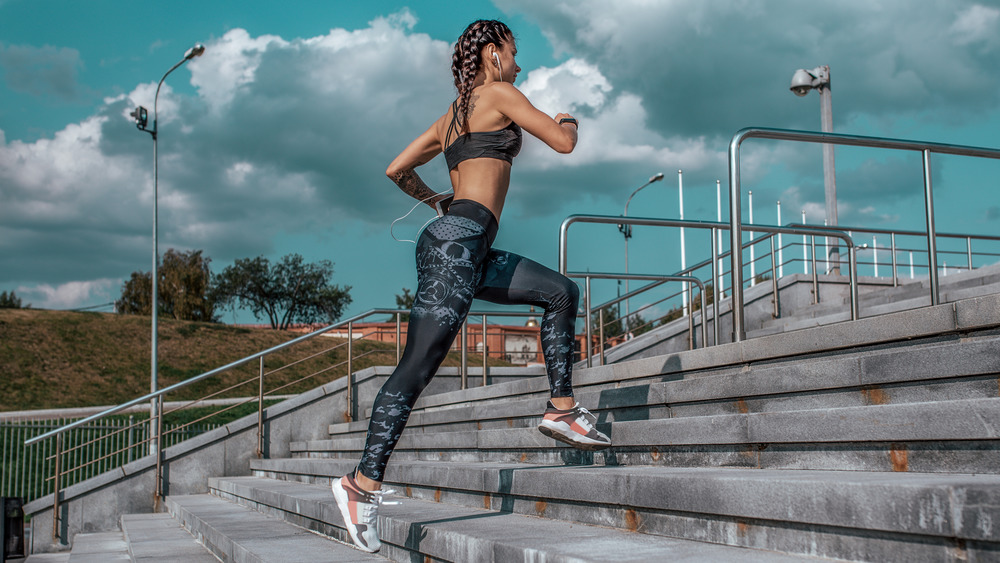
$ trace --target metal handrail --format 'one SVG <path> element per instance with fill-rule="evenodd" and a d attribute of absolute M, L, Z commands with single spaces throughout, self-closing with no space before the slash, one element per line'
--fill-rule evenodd
<path fill-rule="evenodd" d="M 715 245 L 717 231 L 733 228 L 731 224 L 713 221 L 664 219 L 580 214 L 567 217 L 560 226 L 559 245 L 559 272 L 566 276 L 568 271 L 568 228 L 575 223 L 644 225 L 642 226 L 681 227 L 707 229 L 712 230 L 712 257 L 711 261 L 713 281 L 719 279 L 717 265 L 720 258 Z M 740 224 L 739 228 L 746 231 L 768 233 L 767 237 L 757 238 L 740 245 L 741 249 L 759 243 L 775 234 L 797 234 L 841 239 L 847 244 L 849 256 L 851 319 L 856 320 L 860 317 L 857 281 L 858 283 L 855 245 L 852 238 L 845 232 L 825 227 L 809 226 L 774 226 L 755 224 Z M 736 253 L 729 252 L 734 267 L 743 267 L 742 252 Z M 732 310 L 739 308 L 742 318 L 742 287 L 739 287 L 740 301 L 734 301 Z M 708 260 L 682 270 L 686 273 L 690 273 L 695 269 L 706 265 Z M 713 300 L 714 318 L 718 319 L 718 293 Z M 656 281 L 642 289 L 648 289 L 663 282 Z M 585 295 L 585 303 L 589 303 L 589 283 Z M 737 288 L 732 288 L 733 297 L 737 296 Z M 738 263 L 732 256 L 740 255 Z M 742 283 L 742 272 L 740 272 L 739 282 Z M 619 275 L 623 280 L 626 275 Z"/>
<path fill-rule="evenodd" d="M 731 248 L 742 248 L 742 195 L 740 181 L 740 147 L 747 138 L 759 138 L 829 144 L 918 151 L 922 153 L 926 220 L 928 245 L 928 262 L 932 306 L 940 302 L 937 271 L 936 240 L 930 159 L 932 153 L 1000 159 L 1000 150 L 989 148 L 863 136 L 766 128 L 746 128 L 737 132 L 732 139 L 729 149 L 730 197 L 730 224 Z M 730 270 L 733 302 L 733 341 L 737 342 L 746 339 L 743 305 L 743 290 L 742 253 L 732 253 Z"/>
<path fill-rule="evenodd" d="M 561 272 L 568 277 L 584 278 L 585 282 L 585 326 L 587 346 L 587 367 L 593 367 L 592 354 L 590 350 L 592 335 L 592 324 L 591 320 L 592 308 L 590 302 L 590 279 L 624 279 L 658 281 L 674 281 L 686 283 L 693 283 L 699 286 L 701 302 L 701 338 L 702 346 L 707 345 L 707 331 L 706 326 L 704 284 L 700 279 L 692 276 L 631 274 L 579 272 Z M 604 365 L 603 319 L 601 325 L 602 338 L 599 346 L 602 360 L 601 364 Z M 693 331 L 693 313 L 687 317 L 689 321 L 689 336 Z"/>

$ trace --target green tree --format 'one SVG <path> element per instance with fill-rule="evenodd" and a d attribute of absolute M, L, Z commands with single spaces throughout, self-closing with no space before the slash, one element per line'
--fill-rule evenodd
<path fill-rule="evenodd" d="M 403 294 L 401 295 L 395 295 L 395 299 L 397 308 L 409 310 L 413 307 L 415 296 L 411 293 L 409 289 L 404 287 L 402 288 Z M 409 318 L 409 313 L 405 313 L 400 316 L 402 322 L 408 322 Z"/>
<path fill-rule="evenodd" d="M 164 255 L 158 269 L 158 314 L 181 320 L 212 322 L 216 321 L 215 304 L 210 295 L 211 272 L 209 267 L 211 260 L 203 256 L 200 250 L 181 252 L 170 249 Z M 121 314 L 151 315 L 152 282 L 150 272 L 137 271 L 132 273 L 130 278 L 123 286 L 120 299 L 115 302 L 116 311 Z"/>
<path fill-rule="evenodd" d="M 591 314 L 591 325 L 595 335 L 599 332 L 601 314 L 603 315 L 604 329 L 604 336 L 606 340 L 615 337 L 620 336 L 624 333 L 622 320 L 618 316 L 618 308 L 614 305 L 607 305 L 599 311 L 596 311 Z"/>
<path fill-rule="evenodd" d="M 639 313 L 635 313 L 629 318 L 627 323 L 629 328 L 629 332 L 634 336 L 638 336 L 647 332 L 653 328 L 653 323 L 645 320 Z"/>
<path fill-rule="evenodd" d="M 23 307 L 22 304 L 22 300 L 16 296 L 13 290 L 9 292 L 3 291 L 0 295 L 0 308 L 11 308 L 15 309 L 26 308 L 30 308 L 30 305 Z"/>
<path fill-rule="evenodd" d="M 259 319 L 266 317 L 273 329 L 283 330 L 295 323 L 335 322 L 340 317 L 345 307 L 351 303 L 350 286 L 332 285 L 333 263 L 326 260 L 315 263 L 305 263 L 300 254 L 289 254 L 272 266 L 268 259 L 263 256 L 236 260 L 234 265 L 227 267 L 213 279 L 212 298 L 219 304 L 247 308 Z"/>

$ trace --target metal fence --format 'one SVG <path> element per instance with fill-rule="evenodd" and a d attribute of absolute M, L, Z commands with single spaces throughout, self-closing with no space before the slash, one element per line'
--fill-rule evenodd
<path fill-rule="evenodd" d="M 94 424 L 82 426 L 65 433 L 61 466 L 77 468 L 62 474 L 60 488 L 65 488 L 148 455 L 148 447 L 143 444 L 148 438 L 149 424 L 130 416 L 106 419 Z M 20 497 L 30 501 L 52 493 L 54 489 L 55 439 L 49 439 L 30 446 L 23 446 L 26 440 L 73 422 L 79 419 L 55 419 L 51 420 L 0 420 L 0 496 Z M 166 447 L 217 427 L 217 424 L 200 424 L 165 434 Z M 81 464 L 80 460 L 98 460 L 90 465 Z"/>

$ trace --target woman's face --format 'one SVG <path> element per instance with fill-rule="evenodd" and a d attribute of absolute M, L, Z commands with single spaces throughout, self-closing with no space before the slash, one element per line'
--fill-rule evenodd
<path fill-rule="evenodd" d="M 515 57 L 517 53 L 516 45 L 512 37 L 511 37 L 499 47 L 495 51 L 499 57 L 501 68 L 501 80 L 506 82 L 513 83 L 521 69 L 515 62 Z M 496 60 L 490 60 L 491 65 Z"/>

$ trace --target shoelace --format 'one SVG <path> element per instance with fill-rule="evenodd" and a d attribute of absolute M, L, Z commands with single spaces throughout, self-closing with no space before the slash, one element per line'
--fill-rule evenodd
<path fill-rule="evenodd" d="M 362 523 L 369 525 L 373 525 L 376 519 L 379 506 L 383 505 L 397 505 L 402 504 L 401 501 L 397 501 L 385 500 L 382 496 L 395 493 L 397 491 L 390 489 L 376 491 L 371 493 L 373 499 L 373 503 L 363 503 L 361 517 Z"/>

